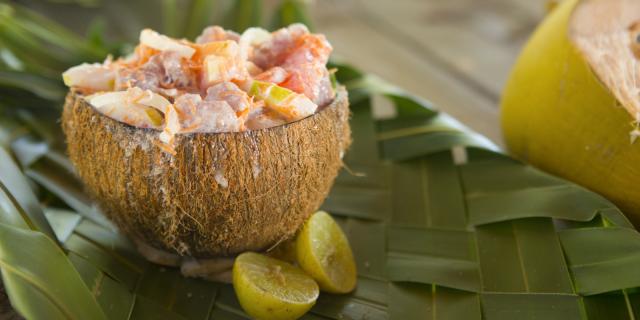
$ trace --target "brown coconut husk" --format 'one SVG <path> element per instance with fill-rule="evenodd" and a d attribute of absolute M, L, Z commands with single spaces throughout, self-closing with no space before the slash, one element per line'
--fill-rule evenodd
<path fill-rule="evenodd" d="M 230 256 L 246 251 L 262 251 L 293 235 L 310 215 L 318 209 L 327 195 L 342 164 L 342 157 L 351 142 L 350 138 L 348 98 L 345 88 L 340 87 L 334 102 L 314 115 L 293 123 L 262 130 L 228 133 L 204 133 L 182 134 L 176 136 L 175 155 L 168 154 L 156 146 L 159 131 L 136 128 L 114 120 L 98 112 L 77 92 L 73 91 L 67 96 L 62 118 L 62 126 L 67 138 L 68 154 L 87 190 L 110 219 L 127 235 L 143 241 L 153 248 L 186 256 L 202 258 Z"/>

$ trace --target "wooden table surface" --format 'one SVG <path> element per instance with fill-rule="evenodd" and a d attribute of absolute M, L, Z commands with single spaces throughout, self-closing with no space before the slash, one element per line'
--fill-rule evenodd
<path fill-rule="evenodd" d="M 317 0 L 311 2 L 312 8 L 311 13 L 317 31 L 325 33 L 334 46 L 336 55 L 362 69 L 376 74 L 405 89 L 434 103 L 438 109 L 445 111 L 475 130 L 485 135 L 498 144 L 502 143 L 499 122 L 499 103 L 501 91 L 507 79 L 510 69 L 523 45 L 535 27 L 545 15 L 545 0 Z"/>

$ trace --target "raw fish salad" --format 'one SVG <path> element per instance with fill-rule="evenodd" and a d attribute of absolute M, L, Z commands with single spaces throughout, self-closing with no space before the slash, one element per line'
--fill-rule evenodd
<path fill-rule="evenodd" d="M 115 120 L 140 128 L 151 128 L 160 131 L 159 138 L 167 151 L 172 152 L 176 134 L 199 132 L 233 132 L 268 128 L 298 120 L 313 114 L 321 107 L 328 105 L 335 97 L 331 74 L 326 65 L 333 48 L 322 34 L 312 34 L 303 24 L 294 24 L 271 33 L 259 28 L 250 28 L 240 35 L 217 26 L 207 27 L 194 43 L 184 39 L 173 39 L 149 29 L 143 30 L 140 35 L 140 43 L 131 55 L 115 60 L 108 58 L 102 63 L 84 64 L 70 68 L 63 75 L 64 83 L 81 93 L 97 111 Z"/>

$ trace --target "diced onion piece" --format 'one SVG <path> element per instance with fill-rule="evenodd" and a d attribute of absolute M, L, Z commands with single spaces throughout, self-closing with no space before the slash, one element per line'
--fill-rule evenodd
<path fill-rule="evenodd" d="M 166 98 L 159 94 L 155 93 L 150 90 L 145 90 L 142 96 L 136 100 L 137 103 L 152 107 L 162 112 L 164 112 L 167 106 L 171 104 Z"/>
<path fill-rule="evenodd" d="M 243 61 L 248 59 L 249 55 L 249 49 L 267 41 L 269 41 L 272 37 L 271 33 L 264 29 L 255 27 L 246 29 L 240 38 L 239 42 L 240 50 L 240 56 Z"/>
<path fill-rule="evenodd" d="M 164 114 L 165 116 L 165 126 L 162 132 L 159 137 L 160 141 L 173 147 L 174 139 L 175 135 L 181 131 L 180 120 L 176 108 L 171 104 L 166 107 Z"/>
<path fill-rule="evenodd" d="M 163 122 L 163 116 L 161 112 L 149 106 L 132 101 L 131 96 L 131 92 L 125 91 L 100 93 L 85 97 L 86 100 L 99 112 L 113 119 L 134 126 L 144 128 L 150 128 L 161 129 Z"/>
<path fill-rule="evenodd" d="M 161 126 L 162 125 L 164 121 L 163 114 L 157 110 L 151 108 L 147 108 L 146 107 L 145 112 L 153 125 L 157 127 Z"/>
<path fill-rule="evenodd" d="M 115 92 L 111 92 L 94 94 L 86 97 L 87 101 L 93 106 L 98 109 L 100 109 L 108 105 L 115 104 L 126 104 L 127 91 L 117 91 Z"/>
<path fill-rule="evenodd" d="M 239 59 L 239 51 L 238 44 L 234 41 L 228 40 L 226 41 L 219 41 L 205 44 L 203 47 L 204 61 L 204 68 L 205 74 L 204 80 L 208 86 L 209 85 L 223 81 L 228 81 L 234 79 L 243 79 L 246 75 L 242 70 L 242 66 L 243 60 Z"/>
<path fill-rule="evenodd" d="M 134 87 L 124 91 L 120 91 L 94 94 L 86 97 L 87 101 L 101 113 L 118 121 L 134 126 L 145 128 L 154 128 L 163 130 L 158 138 L 172 149 L 175 135 L 181 131 L 181 126 L 178 113 L 174 106 L 165 98 L 160 95 L 149 90 L 144 90 Z"/>
<path fill-rule="evenodd" d="M 205 68 L 206 72 L 206 82 L 209 84 L 224 81 L 225 76 L 227 72 L 226 71 L 226 66 L 228 63 L 228 59 L 224 57 L 214 55 L 210 55 L 205 58 L 204 63 Z"/>
<path fill-rule="evenodd" d="M 108 91 L 113 90 L 115 79 L 115 72 L 110 68 L 99 63 L 90 64 L 84 63 L 80 65 L 72 67 L 63 73 L 63 82 L 69 87 L 78 87 L 90 89 L 98 91 Z"/>
<path fill-rule="evenodd" d="M 229 40 L 219 41 L 203 44 L 201 49 L 203 56 L 214 55 L 230 57 L 238 57 L 239 49 L 238 45 L 235 41 Z"/>
<path fill-rule="evenodd" d="M 119 91 L 95 94 L 87 97 L 92 105 L 97 108 L 101 107 L 108 104 L 115 104 L 117 103 L 125 105 L 137 104 L 148 107 L 154 108 L 162 112 L 164 112 L 167 106 L 172 104 L 168 100 L 159 94 L 155 93 L 150 90 L 143 90 L 136 87 L 127 89 L 126 91 Z"/>
<path fill-rule="evenodd" d="M 135 87 L 124 91 L 120 91 L 95 94 L 87 97 L 90 104 L 103 114 L 131 125 L 149 128 L 154 128 L 159 129 L 162 125 L 164 121 L 164 113 L 167 107 L 172 106 L 168 100 L 160 95 L 149 90 L 145 90 Z"/>
<path fill-rule="evenodd" d="M 317 105 L 304 95 L 303 94 L 299 94 L 286 88 L 278 86 L 272 83 L 260 81 L 254 81 L 249 91 L 249 95 L 256 97 L 256 98 L 265 102 L 266 107 L 278 113 L 290 121 L 301 119 L 314 113 L 317 109 Z"/>
<path fill-rule="evenodd" d="M 251 61 L 246 61 L 245 64 L 246 67 L 248 72 L 251 76 L 256 76 L 263 72 L 263 70 L 254 63 Z"/>
<path fill-rule="evenodd" d="M 158 33 L 150 29 L 143 29 L 140 35 L 140 43 L 147 46 L 160 51 L 172 51 L 177 53 L 181 57 L 189 59 L 193 56 L 196 50 L 186 45 L 181 44 L 176 40 L 166 36 Z"/>

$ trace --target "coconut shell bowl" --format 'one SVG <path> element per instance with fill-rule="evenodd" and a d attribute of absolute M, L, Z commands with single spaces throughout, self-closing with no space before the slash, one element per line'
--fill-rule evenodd
<path fill-rule="evenodd" d="M 264 251 L 294 236 L 305 221 L 324 201 L 342 165 L 342 157 L 350 144 L 349 111 L 347 92 L 340 86 L 332 103 L 307 118 L 272 128 L 239 132 L 178 134 L 175 140 L 175 154 L 169 154 L 157 146 L 158 131 L 133 127 L 105 116 L 93 108 L 78 91 L 72 90 L 67 97 L 62 117 L 62 126 L 67 140 L 69 156 L 89 194 L 120 230 L 135 241 L 146 257 L 157 261 L 158 252 L 173 257 L 191 257 L 201 259 L 231 257 L 245 251 Z"/>

